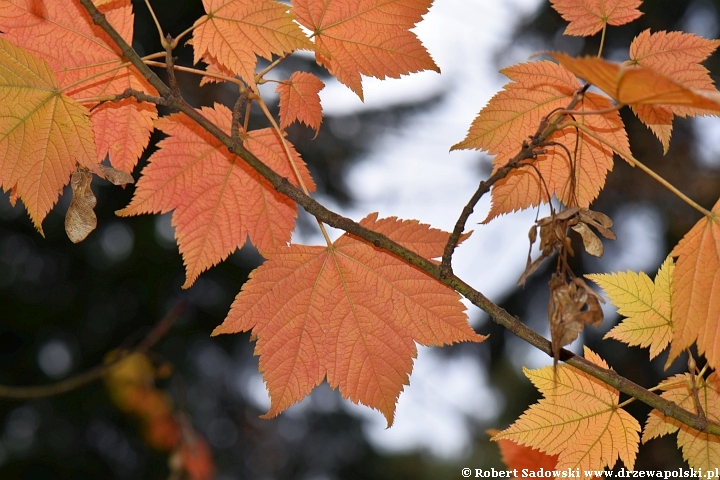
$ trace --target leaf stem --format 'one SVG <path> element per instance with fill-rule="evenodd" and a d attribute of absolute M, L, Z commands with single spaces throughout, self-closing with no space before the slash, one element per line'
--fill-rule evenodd
<path fill-rule="evenodd" d="M 622 151 L 616 146 L 601 136 L 597 134 L 587 127 L 575 121 L 569 121 L 562 124 L 562 126 L 574 126 L 588 135 L 609 147 L 616 153 L 626 159 L 632 166 L 636 166 L 642 170 L 690 206 L 709 218 L 714 218 L 713 213 L 698 204 L 680 191 L 673 185 L 658 174 L 635 158 L 631 153 Z"/>
<path fill-rule="evenodd" d="M 198 20 L 192 25 L 178 35 L 173 39 L 173 48 L 175 48 L 181 39 L 198 27 L 205 23 L 209 20 L 209 16 L 205 15 L 205 17 Z"/>
<path fill-rule="evenodd" d="M 258 104 L 280 139 L 287 159 L 302 190 L 305 195 L 309 197 L 309 192 L 301 175 L 293 159 L 283 132 L 275 120 L 261 96 L 257 94 L 253 97 L 257 100 Z M 320 220 L 316 218 L 320 229 L 329 248 L 332 248 L 332 242 L 324 225 Z"/>
<path fill-rule="evenodd" d="M 161 44 L 163 48 L 167 48 L 167 43 L 161 26 L 151 5 L 149 0 L 145 0 L 145 3 L 151 15 L 159 34 Z"/>
<path fill-rule="evenodd" d="M 265 74 L 266 74 L 270 71 L 276 67 L 283 61 L 290 56 L 291 53 L 286 53 L 274 61 L 269 65 L 255 75 L 255 82 L 259 84 L 263 78 Z"/>
<path fill-rule="evenodd" d="M 173 65 L 174 70 L 181 71 L 198 75 L 206 76 L 234 83 L 239 86 L 244 87 L 243 82 L 237 78 L 215 73 L 189 67 Z M 163 62 L 149 61 L 145 64 L 152 66 L 164 68 L 167 68 L 167 63 Z"/>
<path fill-rule="evenodd" d="M 87 77 L 82 78 L 63 87 L 59 91 L 62 93 L 67 91 L 78 85 L 80 85 L 94 78 L 131 66 L 133 62 L 121 62 L 121 63 L 111 68 L 97 72 Z M 165 56 L 165 53 L 158 52 L 141 58 L 143 62 L 150 58 L 157 58 Z M 112 63 L 118 60 L 113 60 L 115 61 L 104 62 L 97 64 L 99 66 Z M 146 61 L 149 64 L 156 63 L 151 61 Z"/>
<path fill-rule="evenodd" d="M 603 25 L 601 36 L 600 44 L 597 56 L 597 58 L 601 58 L 606 36 L 607 26 L 607 22 L 604 22 Z"/>

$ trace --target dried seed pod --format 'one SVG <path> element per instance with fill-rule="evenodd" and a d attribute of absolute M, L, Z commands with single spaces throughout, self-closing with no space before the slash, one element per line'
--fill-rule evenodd
<path fill-rule="evenodd" d="M 575 278 L 571 281 L 567 282 L 564 275 L 554 273 L 549 284 L 551 294 L 548 312 L 550 327 L 553 358 L 555 366 L 559 359 L 560 349 L 575 340 L 586 325 L 601 326 L 603 319 L 603 314 L 600 304 L 601 298 L 581 279 Z"/>
<path fill-rule="evenodd" d="M 92 173 L 84 169 L 80 169 L 72 173 L 71 180 L 72 200 L 67 212 L 65 222 L 65 229 L 69 239 L 74 243 L 78 243 L 85 239 L 97 226 L 97 218 L 93 210 L 97 202 L 96 198 L 91 189 Z"/>
<path fill-rule="evenodd" d="M 603 245 L 599 238 L 593 233 L 586 223 L 580 221 L 578 224 L 571 227 L 575 232 L 579 233 L 582 238 L 585 249 L 588 254 L 598 257 L 602 257 L 604 250 Z"/>

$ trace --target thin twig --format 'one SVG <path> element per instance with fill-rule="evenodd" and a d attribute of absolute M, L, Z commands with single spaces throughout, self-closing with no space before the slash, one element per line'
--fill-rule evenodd
<path fill-rule="evenodd" d="M 175 67 L 174 63 L 175 59 L 172 54 L 173 46 L 173 40 L 169 33 L 165 39 L 164 43 L 166 52 L 166 68 L 168 76 L 168 82 L 171 89 L 173 93 L 176 97 L 181 97 L 181 92 L 179 88 L 175 74 Z"/>
<path fill-rule="evenodd" d="M 233 148 L 229 148 L 230 152 L 234 152 L 237 145 L 242 145 L 242 141 L 240 137 L 239 129 L 239 125 L 241 120 L 242 108 L 246 102 L 248 98 L 248 91 L 244 90 L 239 96 L 234 106 L 232 114 L 231 137 L 233 141 Z"/>
<path fill-rule="evenodd" d="M 135 353 L 145 353 L 165 335 L 187 307 L 184 302 L 179 302 L 163 317 L 135 348 L 122 351 L 111 363 L 98 365 L 82 373 L 61 381 L 47 385 L 23 387 L 0 385 L 0 399 L 28 399 L 41 398 L 59 395 L 78 389 L 103 377 L 113 367 L 129 355 Z"/>
<path fill-rule="evenodd" d="M 441 264 L 441 278 L 447 278 L 453 273 L 451 264 L 452 256 L 465 229 L 466 223 L 480 199 L 485 195 L 496 182 L 506 177 L 511 171 L 519 166 L 523 160 L 534 158 L 536 154 L 535 149 L 540 146 L 556 131 L 557 125 L 566 114 L 561 114 L 549 122 L 549 115 L 542 121 L 536 132 L 531 138 L 531 142 L 525 142 L 520 152 L 504 166 L 497 171 L 489 178 L 481 183 L 476 191 L 463 209 L 447 242 L 444 249 Z M 571 101 L 563 111 L 572 111 L 577 104 L 581 102 L 586 88 L 582 87 L 573 97 Z"/>
<path fill-rule="evenodd" d="M 462 295 L 490 315 L 493 320 L 541 351 L 552 357 L 551 345 L 549 341 L 453 274 L 446 278 L 440 278 L 440 266 L 393 241 L 384 235 L 366 228 L 354 221 L 329 210 L 271 169 L 243 147 L 239 147 L 235 153 L 267 180 L 280 193 L 287 196 L 323 223 L 342 230 L 387 252 L 418 268 Z M 716 425 L 640 386 L 612 370 L 603 368 L 562 348 L 560 355 L 561 360 L 583 372 L 626 394 L 695 429 L 720 436 L 720 425 Z M 96 24 L 103 29 L 118 46 L 125 56 L 157 90 L 166 99 L 170 107 L 182 112 L 228 147 L 232 146 L 232 138 L 182 100 L 174 97 L 169 87 L 145 65 L 137 54 L 108 22 L 91 0 L 79 0 Z"/>

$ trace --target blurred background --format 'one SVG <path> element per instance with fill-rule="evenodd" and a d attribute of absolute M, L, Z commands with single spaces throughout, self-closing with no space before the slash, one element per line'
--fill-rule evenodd
<path fill-rule="evenodd" d="M 209 334 L 223 319 L 249 272 L 263 261 L 250 245 L 202 275 L 190 290 L 181 290 L 184 272 L 168 215 L 119 218 L 113 213 L 127 204 L 133 192 L 96 180 L 98 227 L 82 244 L 72 245 L 63 231 L 64 214 L 71 200 L 68 190 L 44 223 L 45 240 L 34 230 L 21 204 L 11 208 L 6 195 L 0 201 L 0 383 L 6 385 L 43 385 L 71 377 L 101 363 L 110 350 L 138 343 L 169 311 L 182 302 L 188 307 L 148 357 L 163 373 L 154 386 L 171 400 L 176 417 L 207 441 L 218 479 L 305 480 L 366 479 L 460 479 L 460 468 L 502 468 L 498 451 L 484 431 L 508 426 L 538 395 L 520 368 L 546 366 L 551 360 L 511 335 L 476 309 L 468 309 L 474 328 L 491 338 L 482 344 L 420 350 L 410 382 L 399 401 L 395 425 L 388 430 L 380 413 L 342 401 L 340 395 L 323 384 L 309 397 L 272 420 L 259 419 L 270 405 L 248 334 L 210 338 Z M 319 201 L 358 220 L 370 212 L 416 219 L 449 230 L 477 185 L 490 172 L 490 158 L 478 152 L 448 152 L 450 146 L 463 139 L 473 118 L 506 80 L 497 70 L 526 60 L 538 50 L 562 50 L 574 55 L 597 53 L 599 38 L 563 37 L 565 23 L 547 2 L 536 0 L 483 1 L 438 0 L 416 31 L 443 73 L 427 72 L 384 82 L 365 78 L 365 104 L 316 65 L 310 53 L 296 54 L 275 70 L 276 79 L 286 78 L 294 69 L 317 73 L 327 84 L 321 95 L 326 115 L 319 135 L 296 124 L 289 137 L 309 165 L 318 187 Z M 98 478 L 169 479 L 168 452 L 154 447 L 138 418 L 121 410 L 102 381 L 62 395 L 30 400 L 0 399 L 0 479 Z M 576 273 L 643 269 L 652 277 L 670 249 L 699 218 L 698 214 L 644 175 L 618 160 L 594 208 L 613 217 L 618 241 L 605 243 L 605 256 L 599 260 L 581 255 L 573 259 Z M 535 219 L 535 211 L 509 215 L 479 226 L 490 204 L 485 198 L 468 224 L 476 233 L 459 249 L 454 261 L 457 274 L 547 337 L 547 282 L 554 262 L 546 262 L 521 291 L 514 286 L 527 260 L 527 231 Z M 622 112 L 635 155 L 708 209 L 720 196 L 720 123 L 715 119 L 676 119 L 670 151 L 663 157 L 660 143 L 632 115 Z M 605 51 L 610 60 L 625 61 L 630 40 L 642 30 L 682 30 L 715 39 L 720 32 L 720 0 L 651 0 L 642 5 L 643 17 L 627 26 L 609 28 Z M 589 328 L 580 339 L 630 379 L 650 388 L 662 378 L 665 355 L 648 364 L 647 351 L 600 339 L 619 319 L 609 306 L 601 328 Z M 166 32 L 177 35 L 204 13 L 201 0 L 152 0 L 152 4 Z M 636 469 L 685 467 L 672 435 L 641 446 Z M 235 102 L 234 89 L 223 85 L 197 86 L 199 78 L 180 74 L 179 81 L 187 99 L 196 106 Z M 135 0 L 135 47 L 142 55 L 162 50 L 144 2 Z M 317 242 L 319 238 L 313 221 L 301 211 L 294 242 Z M 643 423 L 650 409 L 635 402 L 628 409 Z M 178 49 L 179 64 L 192 64 L 190 49 Z M 705 65 L 716 74 L 720 71 L 720 57 L 713 55 Z M 273 85 L 262 93 L 269 102 L 276 102 Z M 152 145 L 135 170 L 136 179 L 152 150 Z M 266 126 L 261 114 L 251 120 L 256 127 Z"/>

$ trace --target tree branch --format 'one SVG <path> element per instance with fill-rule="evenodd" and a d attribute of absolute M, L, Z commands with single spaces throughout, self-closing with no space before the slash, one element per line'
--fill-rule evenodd
<path fill-rule="evenodd" d="M 494 321 L 545 353 L 552 357 L 550 342 L 531 329 L 453 274 L 441 279 L 440 266 L 393 241 L 384 235 L 365 228 L 356 222 L 329 210 L 276 173 L 245 148 L 234 144 L 232 138 L 172 92 L 142 60 L 107 21 L 90 0 L 79 0 L 90 14 L 93 21 L 105 31 L 118 46 L 127 60 L 134 65 L 167 101 L 168 106 L 184 113 L 219 140 L 273 185 L 275 189 L 293 200 L 321 222 L 342 230 L 373 245 L 377 248 L 394 255 L 458 292 L 491 316 Z M 708 423 L 701 417 L 684 409 L 625 378 L 613 371 L 598 366 L 564 349 L 559 357 L 568 364 L 639 400 L 697 430 L 720 435 L 720 426 Z"/>
<path fill-rule="evenodd" d="M 23 387 L 0 385 L 0 399 L 29 399 L 56 396 L 80 388 L 101 378 L 113 367 L 129 355 L 135 353 L 145 353 L 166 334 L 185 309 L 185 302 L 178 302 L 155 326 L 134 349 L 122 351 L 112 362 L 96 366 L 82 373 L 61 381 L 47 385 Z"/>

